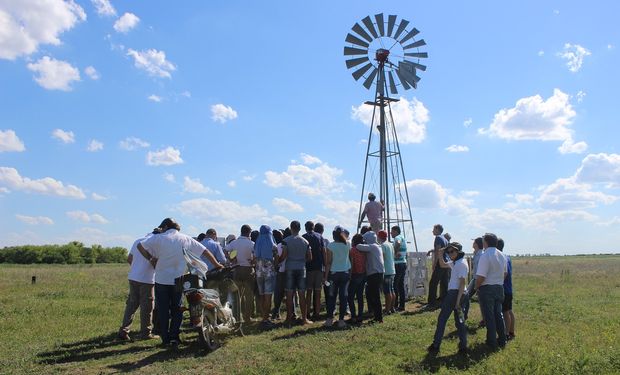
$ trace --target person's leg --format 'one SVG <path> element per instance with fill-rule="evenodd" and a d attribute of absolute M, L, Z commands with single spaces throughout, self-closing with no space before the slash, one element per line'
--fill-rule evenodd
<path fill-rule="evenodd" d="M 154 297 L 153 292 L 153 284 L 140 283 L 140 306 L 141 328 L 141 336 L 146 337 L 152 333 L 153 326 L 152 325 L 152 317 Z"/>
<path fill-rule="evenodd" d="M 510 324 L 508 328 L 508 334 L 512 337 L 510 338 L 514 338 L 515 334 L 515 318 L 513 310 L 509 310 L 508 313 L 509 316 L 510 314 Z"/>
<path fill-rule="evenodd" d="M 312 302 L 313 288 L 309 285 L 305 292 L 305 296 L 302 297 L 305 306 L 312 306 Z M 303 315 L 302 313 L 302 319 L 310 318 L 310 316 L 308 315 Z M 310 314 L 309 307 L 307 313 L 308 314 Z"/>
<path fill-rule="evenodd" d="M 364 301 L 364 291 L 368 289 L 366 288 L 367 284 L 367 276 L 365 275 L 361 275 L 362 279 L 358 286 L 357 290 L 356 291 L 358 306 L 358 320 L 359 320 L 363 319 Z"/>
<path fill-rule="evenodd" d="M 465 323 L 465 319 L 459 319 L 459 312 L 457 309 L 453 308 L 455 323 L 455 325 L 459 339 L 459 350 L 467 350 L 467 328 Z M 462 299 L 460 307 L 464 317 L 464 310 L 468 303 L 468 298 L 466 294 Z M 455 291 L 457 295 L 459 291 Z M 449 294 L 453 291 L 449 291 L 448 294 Z M 456 302 L 456 295 L 454 299 Z"/>
<path fill-rule="evenodd" d="M 351 281 L 348 285 L 348 298 L 347 300 L 351 314 L 351 320 L 352 320 L 356 319 L 357 315 L 356 316 L 355 297 L 355 293 L 358 283 L 360 279 L 357 275 L 352 275 L 351 280 Z"/>
<path fill-rule="evenodd" d="M 136 311 L 140 305 L 140 290 L 139 283 L 133 280 L 129 280 L 129 293 L 127 298 L 126 303 L 122 324 L 119 330 L 119 337 L 127 339 L 127 335 L 130 331 L 130 327 L 133 321 L 133 317 Z"/>
<path fill-rule="evenodd" d="M 447 295 L 448 287 L 451 271 L 449 268 L 443 268 L 441 269 L 440 280 L 440 299 L 442 299 Z"/>
<path fill-rule="evenodd" d="M 479 300 L 480 306 L 486 325 L 487 332 L 486 339 L 486 343 L 493 349 L 497 348 L 498 343 L 497 342 L 495 322 L 495 299 L 493 295 L 492 286 L 481 286 L 478 291 L 479 295 Z"/>
<path fill-rule="evenodd" d="M 270 316 L 271 308 L 271 303 L 273 294 L 275 287 L 275 275 L 273 274 L 265 278 L 264 288 L 263 303 L 262 309 L 263 313 L 263 320 L 268 321 Z"/>
<path fill-rule="evenodd" d="M 165 285 L 155 283 L 155 302 L 158 315 L 158 319 L 160 335 L 163 344 L 168 344 L 170 341 L 170 334 L 169 330 L 170 322 L 170 309 L 169 309 L 171 297 Z"/>
<path fill-rule="evenodd" d="M 383 278 L 383 273 L 377 273 L 368 276 L 369 288 L 369 293 L 371 293 L 370 300 L 372 303 L 374 311 L 374 317 L 375 321 L 381 322 L 383 320 L 382 305 L 381 307 L 380 294 L 381 286 Z"/>
<path fill-rule="evenodd" d="M 405 278 L 407 267 L 407 263 L 399 263 L 395 265 L 396 269 L 395 284 L 395 306 L 400 310 L 404 310 L 405 306 L 406 297 L 405 292 Z"/>
<path fill-rule="evenodd" d="M 505 323 L 502 311 L 502 306 L 504 299 L 504 293 L 502 285 L 497 285 L 493 287 L 494 291 L 494 310 L 495 328 L 498 336 L 497 340 L 499 347 L 504 347 L 506 344 L 506 338 Z"/>
<path fill-rule="evenodd" d="M 437 301 L 437 288 L 439 283 L 440 277 L 440 272 L 441 268 L 439 266 L 435 265 L 432 272 L 431 278 L 429 282 L 429 292 L 427 300 L 427 304 L 432 305 L 436 303 Z"/>
<path fill-rule="evenodd" d="M 284 290 L 286 277 L 284 272 L 278 272 L 276 276 L 276 284 L 274 292 L 274 307 L 272 311 L 272 319 L 279 318 L 280 316 L 281 304 L 284 297 Z"/>
<path fill-rule="evenodd" d="M 314 309 L 313 318 L 317 319 L 319 315 L 321 310 L 321 294 L 322 286 L 319 286 L 319 288 L 315 288 L 314 291 Z"/>
<path fill-rule="evenodd" d="M 445 298 L 441 301 L 441 310 L 438 317 L 436 329 L 434 334 L 433 345 L 435 348 L 439 349 L 442 341 L 445 330 L 446 325 L 448 320 L 454 309 L 454 306 L 456 301 L 457 291 L 450 291 Z"/>
<path fill-rule="evenodd" d="M 346 315 L 347 311 L 348 290 L 348 286 L 350 277 L 348 272 L 341 272 L 338 278 L 337 283 L 338 294 L 339 302 L 339 320 L 343 321 Z"/>
<path fill-rule="evenodd" d="M 182 324 L 183 313 L 181 309 L 183 293 L 175 289 L 175 286 L 169 286 L 169 292 L 171 296 L 171 303 L 170 307 L 171 315 L 170 340 L 175 340 L 180 341 L 180 336 L 179 338 L 181 324 Z"/>
<path fill-rule="evenodd" d="M 336 274 L 330 274 L 328 279 L 330 283 L 328 290 L 328 294 L 326 296 L 327 318 L 327 322 L 331 322 L 334 316 L 336 300 L 337 285 L 336 284 Z"/>

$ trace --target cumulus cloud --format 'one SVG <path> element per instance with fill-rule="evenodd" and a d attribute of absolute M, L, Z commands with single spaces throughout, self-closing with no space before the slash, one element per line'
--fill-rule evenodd
<path fill-rule="evenodd" d="M 184 163 L 181 157 L 180 151 L 170 146 L 169 146 L 164 149 L 156 151 L 149 151 L 147 155 L 147 164 L 153 166 L 158 166 L 163 165 L 167 166 L 172 165 Z"/>
<path fill-rule="evenodd" d="M 566 60 L 566 65 L 570 71 L 574 73 L 578 72 L 581 68 L 583 63 L 584 58 L 591 55 L 591 52 L 585 48 L 577 44 L 566 43 L 562 52 L 560 52 L 556 55 L 565 60 Z"/>
<path fill-rule="evenodd" d="M 13 190 L 22 191 L 30 193 L 49 195 L 79 199 L 85 199 L 86 197 L 82 189 L 74 185 L 66 185 L 61 182 L 50 177 L 46 177 L 41 179 L 31 179 L 27 177 L 22 177 L 15 168 L 7 167 L 0 167 L 0 185 Z"/>
<path fill-rule="evenodd" d="M 480 211 L 478 215 L 468 217 L 466 219 L 471 226 L 480 228 L 484 230 L 496 230 L 499 228 L 511 228 L 518 227 L 540 231 L 550 232 L 555 230 L 557 223 L 566 222 L 595 222 L 599 219 L 594 215 L 582 210 L 543 210 L 535 208 L 503 209 L 504 208 L 493 208 Z"/>
<path fill-rule="evenodd" d="M 73 132 L 71 131 L 65 131 L 61 129 L 54 129 L 52 133 L 52 138 L 58 139 L 59 140 L 63 143 L 67 144 L 76 142 L 75 141 L 75 136 Z"/>
<path fill-rule="evenodd" d="M 284 212 L 302 212 L 304 211 L 303 207 L 299 204 L 283 198 L 273 198 L 272 203 L 279 211 Z"/>
<path fill-rule="evenodd" d="M 109 197 L 96 193 L 92 193 L 91 196 L 92 199 L 98 201 L 108 200 L 109 198 Z"/>
<path fill-rule="evenodd" d="M 267 185 L 274 188 L 283 187 L 291 187 L 297 192 L 303 195 L 314 196 L 323 194 L 326 195 L 336 192 L 342 192 L 346 188 L 351 187 L 350 183 L 337 180 L 344 172 L 340 169 L 332 167 L 316 158 L 312 157 L 308 159 L 306 156 L 304 164 L 299 164 L 295 162 L 287 167 L 286 171 L 280 173 L 273 171 L 269 171 L 265 172 L 265 178 L 263 182 Z M 310 165 L 306 164 L 309 160 Z"/>
<path fill-rule="evenodd" d="M 399 142 L 401 144 L 420 143 L 426 138 L 426 125 L 430 119 L 429 111 L 422 102 L 415 98 L 410 101 L 403 97 L 401 97 L 399 102 L 393 103 L 391 107 Z M 362 104 L 357 107 L 352 107 L 352 111 L 351 115 L 352 119 L 358 120 L 370 127 L 373 117 L 373 106 Z M 375 124 L 379 123 L 379 111 L 375 112 Z"/>
<path fill-rule="evenodd" d="M 91 79 L 94 80 L 96 80 L 100 79 L 100 75 L 98 71 L 92 66 L 89 66 L 84 69 L 84 73 Z"/>
<path fill-rule="evenodd" d="M 574 153 L 579 154 L 583 153 L 587 150 L 588 146 L 586 142 L 582 141 L 578 142 L 575 143 L 572 139 L 567 139 L 569 140 L 564 141 L 560 147 L 559 146 L 558 150 L 561 154 L 565 154 Z"/>
<path fill-rule="evenodd" d="M 576 181 L 580 183 L 593 184 L 603 184 L 611 188 L 620 188 L 620 154 L 612 154 L 600 153 L 598 154 L 589 154 L 583 159 L 580 166 L 575 174 Z"/>
<path fill-rule="evenodd" d="M 132 29 L 137 26 L 140 20 L 135 14 L 131 13 L 125 13 L 114 23 L 113 27 L 117 32 L 124 33 L 128 33 Z"/>
<path fill-rule="evenodd" d="M 573 131 L 570 127 L 576 114 L 569 100 L 569 96 L 558 89 L 554 89 L 553 95 L 546 100 L 539 95 L 519 99 L 514 108 L 502 109 L 495 114 L 493 121 L 488 129 L 479 129 L 478 133 L 509 140 L 526 140 L 559 141 L 565 142 L 559 149 L 561 153 L 574 152 L 583 152 L 588 145 L 584 142 L 573 142 Z"/>
<path fill-rule="evenodd" d="M 21 152 L 25 150 L 24 144 L 19 138 L 13 130 L 10 129 L 5 131 L 0 130 L 0 152 Z"/>
<path fill-rule="evenodd" d="M 457 216 L 470 214 L 472 211 L 473 200 L 471 198 L 476 195 L 465 192 L 458 195 L 451 194 L 450 190 L 444 187 L 436 181 L 424 179 L 415 179 L 406 182 L 412 208 L 429 209 L 440 209 L 445 210 L 448 214 Z"/>
<path fill-rule="evenodd" d="M 116 16 L 116 11 L 112 4 L 111 4 L 109 0 L 91 0 L 91 1 L 95 7 L 97 12 L 100 16 Z"/>
<path fill-rule="evenodd" d="M 84 211 L 78 210 L 73 211 L 69 211 L 65 213 L 69 218 L 86 223 L 91 223 L 104 224 L 108 223 L 108 220 L 102 216 L 98 214 L 90 214 Z"/>
<path fill-rule="evenodd" d="M 185 192 L 205 194 L 219 194 L 219 192 L 210 188 L 206 186 L 201 183 L 200 179 L 193 179 L 185 175 L 184 180 L 184 190 Z"/>
<path fill-rule="evenodd" d="M 51 218 L 43 216 L 30 216 L 18 214 L 14 216 L 20 221 L 29 225 L 50 225 L 54 224 L 53 220 Z"/>
<path fill-rule="evenodd" d="M 597 191 L 593 191 L 591 185 L 577 182 L 574 177 L 557 179 L 554 183 L 542 187 L 542 191 L 540 197 L 536 200 L 542 208 L 546 208 L 562 210 L 594 208 L 601 204 L 612 204 L 620 198 Z"/>
<path fill-rule="evenodd" d="M 67 62 L 50 58 L 49 56 L 45 56 L 34 63 L 30 63 L 27 65 L 28 69 L 36 73 L 34 80 L 42 87 L 49 90 L 72 91 L 72 83 L 81 80 L 79 70 Z"/>
<path fill-rule="evenodd" d="M 21 56 L 27 56 L 37 51 L 39 46 L 47 44 L 56 45 L 62 44 L 59 35 L 73 28 L 77 23 L 86 20 L 86 14 L 82 8 L 73 1 L 53 0 L 44 1 L 28 0 L 2 1 L 0 11 L 0 59 L 13 60 Z"/>
<path fill-rule="evenodd" d="M 217 122 L 224 123 L 230 120 L 236 119 L 238 116 L 237 112 L 231 107 L 223 104 L 216 104 L 211 106 L 212 120 Z"/>
<path fill-rule="evenodd" d="M 231 180 L 227 182 L 227 185 L 232 188 L 236 187 L 236 181 L 232 180 Z"/>
<path fill-rule="evenodd" d="M 154 94 L 151 95 L 147 97 L 148 100 L 159 103 L 160 102 L 163 100 L 162 97 L 158 96 Z"/>
<path fill-rule="evenodd" d="M 159 51 L 155 49 L 150 49 L 142 51 L 137 51 L 129 48 L 127 55 L 134 58 L 134 66 L 139 69 L 146 71 L 149 75 L 162 78 L 171 78 L 171 73 L 176 70 L 176 66 L 167 60 L 166 59 L 166 55 L 164 51 Z"/>
<path fill-rule="evenodd" d="M 228 232 L 231 233 L 237 233 L 241 224 L 256 222 L 267 216 L 268 212 L 264 208 L 257 204 L 249 205 L 244 205 L 236 201 L 224 200 L 213 200 L 205 198 L 199 198 L 182 201 L 175 206 L 175 210 L 187 216 L 193 217 L 211 223 L 218 223 L 218 230 L 222 233 Z"/>
<path fill-rule="evenodd" d="M 94 139 L 90 141 L 87 147 L 87 151 L 91 152 L 95 152 L 103 150 L 103 143 L 97 140 Z"/>
<path fill-rule="evenodd" d="M 583 91 L 582 90 L 578 91 L 576 95 L 577 99 L 577 102 L 580 103 L 582 102 L 586 95 L 587 94 Z"/>
<path fill-rule="evenodd" d="M 462 145 L 456 145 L 454 144 L 446 148 L 447 151 L 452 153 L 459 152 L 468 152 L 470 147 Z"/>
<path fill-rule="evenodd" d="M 119 142 L 119 146 L 123 149 L 128 151 L 132 151 L 137 149 L 140 148 L 145 148 L 150 146 L 151 145 L 147 142 L 136 137 L 128 137 L 123 140 Z"/>
<path fill-rule="evenodd" d="M 470 118 L 466 119 L 463 123 L 463 126 L 467 128 L 468 127 L 473 123 L 473 122 L 472 118 Z"/>
<path fill-rule="evenodd" d="M 175 181 L 175 176 L 173 174 L 169 173 L 165 173 L 163 174 L 164 180 L 165 180 L 171 183 L 174 183 Z"/>

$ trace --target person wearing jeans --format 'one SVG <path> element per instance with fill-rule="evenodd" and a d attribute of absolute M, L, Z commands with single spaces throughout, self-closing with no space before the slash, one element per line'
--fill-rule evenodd
<path fill-rule="evenodd" d="M 343 232 L 342 228 L 338 226 L 333 232 L 333 242 L 329 243 L 326 254 L 326 266 L 324 279 L 330 281 L 329 290 L 329 294 L 327 300 L 327 319 L 324 326 L 330 327 L 333 323 L 333 319 L 336 301 L 336 295 L 340 298 L 338 328 L 343 328 L 347 326 L 344 320 L 346 314 L 348 298 L 348 287 L 351 265 L 349 257 L 350 247 Z"/>
<path fill-rule="evenodd" d="M 383 317 L 380 296 L 381 287 L 383 283 L 383 275 L 385 270 L 382 250 L 381 246 L 377 243 L 377 235 L 372 231 L 364 233 L 363 237 L 365 244 L 358 244 L 356 249 L 367 254 L 366 261 L 367 285 L 368 285 L 367 292 L 369 305 L 369 309 L 372 309 L 374 313 L 374 321 L 379 323 L 383 322 Z"/>
<path fill-rule="evenodd" d="M 395 294 L 395 298 L 394 305 L 397 311 L 404 311 L 406 298 L 405 285 L 405 278 L 407 267 L 407 248 L 406 241 L 399 226 L 393 226 L 391 229 L 391 233 L 394 243 L 394 252 L 395 274 L 394 284 Z"/>
<path fill-rule="evenodd" d="M 441 310 L 439 314 L 433 342 L 427 349 L 430 353 L 436 353 L 440 350 L 440 346 L 442 341 L 448 319 L 454 312 L 455 325 L 457 329 L 459 340 L 459 353 L 465 353 L 467 349 L 467 329 L 465 325 L 464 311 L 467 307 L 468 302 L 466 286 L 466 282 L 469 270 L 464 258 L 465 253 L 463 252 L 462 247 L 458 242 L 454 242 L 439 251 L 439 258 L 438 263 L 440 267 L 452 269 L 447 292 L 445 297 L 441 302 Z M 451 261 L 447 262 L 444 261 L 443 253 L 446 253 Z"/>

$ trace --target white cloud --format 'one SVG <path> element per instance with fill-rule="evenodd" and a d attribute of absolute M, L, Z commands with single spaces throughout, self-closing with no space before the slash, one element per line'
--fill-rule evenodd
<path fill-rule="evenodd" d="M 97 140 L 94 139 L 90 141 L 87 148 L 87 151 L 92 152 L 103 150 L 104 145 L 103 144 L 103 143 Z"/>
<path fill-rule="evenodd" d="M 608 50 L 610 50 L 614 48 L 615 47 L 611 44 L 608 44 L 607 47 Z"/>
<path fill-rule="evenodd" d="M 112 4 L 111 4 L 109 0 L 91 0 L 91 1 L 95 7 L 97 12 L 100 16 L 116 16 L 116 11 Z"/>
<path fill-rule="evenodd" d="M 243 224 L 256 222 L 267 216 L 268 212 L 258 204 L 255 204 L 247 206 L 235 201 L 223 200 L 212 200 L 205 198 L 199 198 L 195 199 L 187 200 L 181 202 L 175 206 L 175 210 L 180 212 L 184 215 L 200 219 L 207 223 L 217 223 L 218 227 L 217 230 L 222 233 L 238 233 L 239 227 Z"/>
<path fill-rule="evenodd" d="M 15 190 L 33 193 L 66 197 L 77 199 L 85 199 L 86 197 L 82 189 L 74 185 L 64 185 L 62 182 L 49 177 L 34 180 L 26 177 L 22 177 L 16 169 L 8 167 L 0 167 L 0 185 Z"/>
<path fill-rule="evenodd" d="M 227 182 L 227 185 L 232 188 L 236 187 L 236 181 L 232 180 L 231 180 Z"/>
<path fill-rule="evenodd" d="M 130 48 L 126 54 L 134 58 L 134 64 L 136 68 L 146 71 L 149 75 L 164 78 L 171 78 L 171 72 L 175 71 L 176 67 L 170 62 L 166 60 L 166 56 L 164 51 L 159 51 L 155 49 L 151 49 L 142 51 L 137 51 Z"/>
<path fill-rule="evenodd" d="M 571 139 L 567 139 L 569 140 L 564 141 L 560 147 L 558 147 L 558 151 L 562 154 L 574 153 L 579 154 L 583 153 L 587 150 L 588 146 L 586 142 L 581 141 L 576 143 Z"/>
<path fill-rule="evenodd" d="M 231 107 L 223 104 L 216 104 L 211 106 L 211 112 L 212 114 L 211 119 L 220 123 L 224 123 L 230 120 L 236 119 L 238 116 L 237 112 Z"/>
<path fill-rule="evenodd" d="M 579 103 L 581 103 L 586 95 L 586 93 L 584 91 L 580 90 L 576 95 L 578 104 Z"/>
<path fill-rule="evenodd" d="M 243 181 L 249 182 L 254 180 L 256 177 L 256 175 L 247 175 L 242 177 Z"/>
<path fill-rule="evenodd" d="M 147 155 L 147 164 L 153 166 L 158 166 L 163 165 L 167 166 L 172 165 L 184 163 L 181 157 L 180 151 L 170 146 L 169 146 L 164 149 L 156 151 L 149 151 Z"/>
<path fill-rule="evenodd" d="M 140 20 L 135 14 L 131 13 L 125 13 L 114 23 L 113 27 L 117 32 L 124 33 L 128 33 L 132 29 L 137 26 Z"/>
<path fill-rule="evenodd" d="M 472 118 L 468 118 L 463 122 L 463 126 L 467 128 L 473 123 L 473 122 Z"/>
<path fill-rule="evenodd" d="M 294 163 L 288 166 L 286 171 L 279 173 L 272 171 L 265 172 L 265 178 L 264 183 L 271 187 L 291 187 L 297 192 L 303 195 L 315 196 L 320 194 L 327 195 L 336 192 L 343 192 L 345 187 L 351 187 L 350 183 L 339 181 L 338 179 L 344 172 L 340 169 L 332 167 L 316 158 L 312 157 L 310 158 L 301 158 L 312 162 L 315 167 L 305 164 L 300 164 Z"/>
<path fill-rule="evenodd" d="M 560 10 L 555 9 L 553 12 L 555 15 L 559 15 L 560 14 Z"/>
<path fill-rule="evenodd" d="M 467 152 L 469 151 L 469 147 L 468 146 L 460 145 L 454 145 L 454 144 L 446 148 L 447 151 L 452 153 L 463 152 Z"/>
<path fill-rule="evenodd" d="M 304 211 L 303 207 L 299 204 L 283 198 L 273 198 L 272 203 L 279 211 L 284 212 L 302 212 Z"/>
<path fill-rule="evenodd" d="M 54 224 L 53 220 L 51 218 L 43 216 L 30 216 L 18 214 L 14 216 L 20 221 L 29 225 L 50 225 Z"/>
<path fill-rule="evenodd" d="M 558 89 L 554 89 L 554 95 L 545 100 L 539 95 L 519 99 L 514 108 L 502 109 L 495 114 L 493 121 L 488 129 L 478 129 L 478 133 L 509 140 L 527 140 L 560 141 L 566 142 L 559 149 L 561 153 L 572 152 L 583 152 L 588 145 L 584 142 L 573 142 L 573 131 L 570 127 L 576 114 L 569 100 L 569 96 Z"/>
<path fill-rule="evenodd" d="M 301 156 L 302 162 L 307 165 L 320 164 L 321 162 L 321 160 L 317 157 L 302 153 Z"/>
<path fill-rule="evenodd" d="M 543 56 L 545 54 L 544 50 L 539 50 L 537 54 L 539 55 L 537 56 Z"/>
<path fill-rule="evenodd" d="M 62 41 L 58 38 L 62 33 L 71 29 L 79 22 L 86 20 L 86 14 L 82 8 L 73 1 L 53 0 L 42 1 L 32 0 L 6 1 L 2 0 L 0 11 L 0 59 L 13 60 L 20 56 L 27 56 L 37 51 L 39 46 L 43 44 L 60 45 Z"/>
<path fill-rule="evenodd" d="M 110 198 L 103 195 L 96 193 L 92 193 L 91 196 L 92 199 L 98 201 L 108 200 Z"/>
<path fill-rule="evenodd" d="M 330 215 L 328 216 L 319 215 L 316 219 L 316 221 L 321 222 L 325 225 L 326 233 L 331 233 L 331 226 L 340 225 L 348 229 L 352 232 L 354 232 L 356 228 L 359 211 L 359 201 L 352 200 L 332 199 L 324 199 L 321 203 L 325 214 Z M 329 234 L 326 237 L 331 238 Z"/>
<path fill-rule="evenodd" d="M 151 145 L 147 142 L 136 137 L 128 137 L 123 140 L 119 142 L 119 146 L 123 149 L 128 151 L 132 151 L 137 149 L 140 148 L 145 148 L 150 146 Z"/>
<path fill-rule="evenodd" d="M 430 119 L 429 112 L 422 102 L 415 98 L 410 101 L 403 97 L 401 97 L 399 102 L 394 103 L 391 107 L 398 139 L 400 144 L 420 143 L 426 138 L 426 125 Z M 351 115 L 352 119 L 358 120 L 370 127 L 373 114 L 373 107 L 365 104 L 362 104 L 357 107 L 352 107 L 352 111 Z M 375 125 L 379 120 L 379 111 L 375 112 Z"/>
<path fill-rule="evenodd" d="M 148 100 L 155 102 L 161 102 L 163 100 L 162 97 L 158 96 L 154 94 L 153 94 L 149 96 L 148 95 Z"/>
<path fill-rule="evenodd" d="M 208 187 L 203 185 L 197 177 L 197 179 L 193 179 L 185 175 L 184 180 L 184 191 L 192 193 L 209 194 L 219 194 L 219 192 Z"/>
<path fill-rule="evenodd" d="M 604 184 L 611 188 L 616 188 L 620 187 L 620 154 L 612 154 L 601 153 L 597 154 L 588 154 L 583 160 L 575 175 L 576 181 L 581 183 Z"/>
<path fill-rule="evenodd" d="M 19 138 L 13 130 L 10 129 L 5 131 L 0 130 L 0 152 L 20 152 L 25 151 L 25 147 L 23 142 Z"/>
<path fill-rule="evenodd" d="M 84 73 L 91 79 L 94 80 L 96 80 L 100 79 L 100 75 L 98 71 L 92 66 L 89 66 L 84 69 Z"/>
<path fill-rule="evenodd" d="M 543 210 L 532 208 L 506 209 L 497 208 L 482 210 L 478 215 L 467 217 L 468 223 L 473 227 L 477 227 L 486 230 L 494 230 L 508 228 L 512 229 L 519 227 L 529 229 L 535 229 L 536 231 L 549 232 L 554 231 L 557 224 L 565 222 L 578 222 L 582 221 L 591 222 L 596 222 L 598 218 L 594 215 L 582 210 Z"/>
<path fill-rule="evenodd" d="M 591 52 L 585 48 L 577 44 L 566 43 L 564 46 L 563 52 L 559 52 L 557 55 L 562 59 L 566 60 L 566 65 L 570 71 L 574 73 L 578 72 L 581 68 L 583 63 L 584 58 L 591 55 Z"/>
<path fill-rule="evenodd" d="M 69 218 L 86 223 L 91 223 L 104 224 L 108 223 L 108 220 L 102 216 L 98 214 L 89 214 L 84 211 L 77 210 L 73 211 L 69 211 L 65 213 Z"/>
<path fill-rule="evenodd" d="M 163 177 L 164 177 L 165 180 L 171 183 L 174 183 L 175 181 L 175 176 L 173 174 L 169 173 L 164 173 Z"/>
<path fill-rule="evenodd" d="M 542 192 L 537 201 L 543 209 L 553 209 L 564 210 L 594 208 L 601 204 L 612 204 L 620 198 L 597 191 L 593 191 L 591 185 L 577 182 L 574 177 L 557 179 L 554 183 L 542 187 Z"/>
<path fill-rule="evenodd" d="M 471 214 L 473 202 L 471 198 L 476 195 L 465 192 L 457 196 L 451 194 L 449 189 L 444 188 L 441 184 L 433 180 L 421 179 L 415 179 L 406 182 L 410 199 L 410 203 L 413 209 L 440 209 L 444 210 L 450 215 L 464 215 Z"/>
<path fill-rule="evenodd" d="M 71 84 L 76 81 L 81 81 L 79 70 L 67 62 L 50 58 L 49 56 L 45 56 L 34 63 L 30 63 L 27 65 L 28 69 L 38 74 L 39 75 L 34 77 L 35 81 L 42 87 L 49 90 L 71 91 L 72 89 Z"/>
<path fill-rule="evenodd" d="M 65 131 L 61 129 L 54 129 L 52 133 L 52 138 L 53 138 L 57 139 L 66 144 L 75 142 L 75 136 L 73 132 L 71 131 Z"/>

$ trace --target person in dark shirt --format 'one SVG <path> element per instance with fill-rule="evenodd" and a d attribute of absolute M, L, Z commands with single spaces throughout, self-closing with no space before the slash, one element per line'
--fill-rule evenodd
<path fill-rule="evenodd" d="M 428 307 L 438 307 L 441 299 L 447 295 L 448 283 L 450 276 L 450 269 L 443 268 L 439 266 L 439 261 L 438 257 L 441 256 L 439 250 L 446 247 L 448 244 L 448 240 L 442 235 L 443 231 L 443 226 L 440 224 L 436 224 L 433 228 L 433 234 L 435 235 L 434 248 L 427 253 L 427 256 L 432 255 L 432 274 L 430 282 L 429 281 Z M 439 299 L 437 297 L 437 289 L 439 283 L 440 290 Z M 450 260 L 444 257 L 444 261 L 448 262 Z"/>
<path fill-rule="evenodd" d="M 306 317 L 311 320 L 317 320 L 321 307 L 321 291 L 324 279 L 325 253 L 325 248 L 323 238 L 320 234 L 314 231 L 314 223 L 311 221 L 306 221 L 305 226 L 306 233 L 302 237 L 308 241 L 312 254 L 312 260 L 306 263 L 306 303 L 308 307 L 308 316 L 310 313 L 310 306 L 313 306 L 313 313 L 312 318 Z"/>

